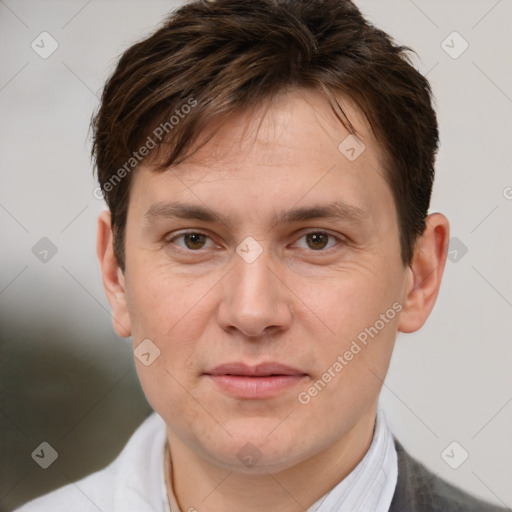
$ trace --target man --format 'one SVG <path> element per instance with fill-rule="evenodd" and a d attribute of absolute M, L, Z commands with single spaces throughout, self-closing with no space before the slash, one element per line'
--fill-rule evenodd
<path fill-rule="evenodd" d="M 408 62 L 405 48 L 396 46 L 386 34 L 366 22 L 356 7 L 348 0 L 219 0 L 186 4 L 169 18 L 157 32 L 127 50 L 106 85 L 94 126 L 94 148 L 99 182 L 110 210 L 99 217 L 97 251 L 115 329 L 121 337 L 132 336 L 138 374 L 148 400 L 156 412 L 137 430 L 117 459 L 104 470 L 25 505 L 25 511 L 282 511 L 498 511 L 441 480 L 408 455 L 389 430 L 377 402 L 398 332 L 415 332 L 424 324 L 436 301 L 445 264 L 450 223 L 441 213 L 428 214 L 439 134 L 429 84 Z"/>

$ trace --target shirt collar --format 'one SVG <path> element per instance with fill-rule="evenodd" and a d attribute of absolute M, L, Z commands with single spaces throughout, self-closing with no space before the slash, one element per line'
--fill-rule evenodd
<path fill-rule="evenodd" d="M 378 408 L 373 438 L 367 453 L 356 467 L 347 476 L 325 495 L 316 502 L 307 512 L 357 512 L 371 510 L 377 512 L 388 512 L 397 483 L 398 471 L 397 455 L 393 437 L 388 427 L 384 412 Z"/>

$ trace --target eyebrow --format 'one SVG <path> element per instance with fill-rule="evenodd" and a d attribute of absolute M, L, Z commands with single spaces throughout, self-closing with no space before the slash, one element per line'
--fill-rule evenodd
<path fill-rule="evenodd" d="M 327 204 L 321 204 L 278 211 L 272 218 L 273 224 L 298 222 L 315 219 L 328 218 L 344 219 L 352 222 L 360 224 L 369 219 L 370 217 L 369 213 L 359 206 L 348 204 L 342 201 L 335 201 Z M 169 219 L 176 218 L 202 221 L 211 223 L 218 222 L 228 225 L 229 223 L 224 216 L 204 206 L 178 202 L 159 202 L 152 205 L 145 214 L 144 219 L 149 222 L 161 219 Z"/>

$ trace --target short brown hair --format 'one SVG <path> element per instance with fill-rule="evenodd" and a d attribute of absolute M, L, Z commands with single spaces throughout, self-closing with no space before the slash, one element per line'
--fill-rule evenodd
<path fill-rule="evenodd" d="M 338 118 L 351 133 L 356 133 L 333 94 L 340 93 L 352 99 L 368 120 L 384 155 L 383 168 L 394 197 L 398 218 L 402 261 L 405 266 L 411 262 L 417 237 L 423 233 L 433 184 L 435 155 L 438 148 L 438 127 L 429 83 L 412 65 L 408 55 L 411 49 L 394 43 L 391 37 L 365 20 L 358 8 L 349 0 L 198 0 L 186 4 L 171 14 L 155 33 L 125 50 L 104 89 L 100 107 L 92 121 L 94 158 L 100 186 L 111 212 L 115 255 L 122 271 L 125 267 L 124 240 L 132 170 L 144 159 L 148 149 L 159 156 L 155 170 L 161 171 L 186 159 L 186 152 L 212 120 L 255 106 L 288 89 L 314 89 L 325 94 Z"/>

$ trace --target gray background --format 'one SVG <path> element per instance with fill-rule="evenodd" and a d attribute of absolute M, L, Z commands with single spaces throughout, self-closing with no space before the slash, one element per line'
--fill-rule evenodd
<path fill-rule="evenodd" d="M 93 196 L 94 183 L 89 157 L 88 124 L 101 88 L 121 51 L 149 32 L 176 3 L 167 1 L 46 1 L 0 0 L 0 222 L 2 235 L 0 288 L 1 356 L 1 511 L 8 511 L 28 499 L 97 470 L 113 459 L 150 409 L 137 381 L 129 342 L 114 333 L 95 255 L 96 217 L 105 205 Z M 512 101 L 510 1 L 456 1 L 398 0 L 357 2 L 369 19 L 418 53 L 415 64 L 429 78 L 435 92 L 442 140 L 431 211 L 442 211 L 451 221 L 451 252 L 438 301 L 427 324 L 416 334 L 400 335 L 380 401 L 395 434 L 412 454 L 442 477 L 490 501 L 512 506 L 512 409 L 511 360 L 512 256 L 511 215 L 512 204 L 511 147 Z M 30 454 L 44 440 L 58 451 L 58 459 L 46 471 L 37 465 Z M 452 469 L 440 454 L 454 440 L 470 454 L 458 469 Z M 47 60 L 40 57 L 30 46 L 46 30 L 60 46 Z M 31 250 L 42 237 L 50 238 L 58 252 L 44 263 Z M 457 59 L 447 54 L 441 45 L 444 39 L 454 53 L 463 47 L 452 31 L 457 31 L 470 45 Z M 461 448 L 456 447 L 453 458 L 460 457 Z"/>

